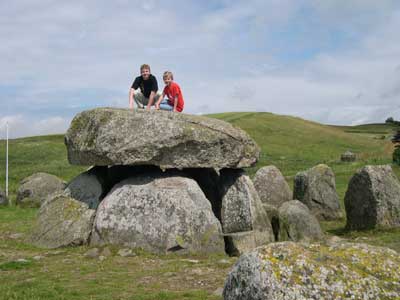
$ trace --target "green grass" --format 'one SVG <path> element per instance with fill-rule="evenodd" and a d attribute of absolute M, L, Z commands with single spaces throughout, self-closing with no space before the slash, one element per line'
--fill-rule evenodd
<path fill-rule="evenodd" d="M 19 182 L 24 178 L 31 175 L 36 172 L 47 172 L 55 175 L 65 180 L 69 180 L 84 170 L 86 168 L 79 166 L 72 166 L 68 164 L 66 148 L 63 143 L 64 139 L 63 135 L 51 135 L 47 136 L 40 136 L 9 140 L 9 191 L 13 199 L 19 186 Z M 5 142 L 3 139 L 0 143 L 0 177 L 1 187 L 4 192 L 5 186 Z"/>
<path fill-rule="evenodd" d="M 212 294 L 217 288 L 222 287 L 226 276 L 236 259 L 224 256 L 206 257 L 189 257 L 199 262 L 192 263 L 174 255 L 158 256 L 139 251 L 137 256 L 124 258 L 115 255 L 103 261 L 85 258 L 84 253 L 89 249 L 85 246 L 55 250 L 44 250 L 31 246 L 26 239 L 34 222 L 37 209 L 23 209 L 13 206 L 0 209 L 0 299 L 133 299 L 137 300 L 188 299 L 222 299 Z M 389 139 L 395 127 L 385 124 L 372 124 L 357 126 L 328 126 L 289 116 L 281 116 L 268 113 L 225 113 L 211 116 L 226 121 L 245 130 L 259 145 L 262 151 L 260 159 L 256 166 L 247 170 L 251 177 L 261 166 L 274 165 L 280 169 L 291 186 L 296 173 L 320 163 L 328 164 L 335 172 L 337 188 L 343 209 L 343 200 L 349 179 L 359 167 L 369 164 L 390 164 L 393 147 Z M 51 173 L 68 181 L 86 168 L 69 165 L 62 135 L 53 135 L 10 140 L 10 193 L 13 200 L 20 181 L 25 177 L 39 171 Z M 400 229 L 385 230 L 381 229 L 357 232 L 348 232 L 344 231 L 345 219 L 337 222 L 323 222 L 322 226 L 327 235 L 338 235 L 346 239 L 390 247 L 400 252 Z M 0 140 L 0 184 L 4 190 L 5 172 L 4 168 L 5 142 Z M 357 153 L 358 159 L 355 163 L 340 163 L 340 155 L 347 150 Z M 14 233 L 22 233 L 22 238 L 11 238 Z M 400 167 L 392 166 L 396 173 L 400 176 Z M 28 263 L 16 262 L 20 258 L 28 259 Z M 37 255 L 44 257 L 37 261 L 32 258 Z M 220 263 L 221 259 L 225 259 L 229 263 Z"/>

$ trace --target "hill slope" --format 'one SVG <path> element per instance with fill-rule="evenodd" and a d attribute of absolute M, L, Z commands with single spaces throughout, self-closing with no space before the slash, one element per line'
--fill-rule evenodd
<path fill-rule="evenodd" d="M 342 197 L 349 177 L 360 166 L 368 164 L 390 163 L 392 150 L 392 145 L 389 140 L 393 127 L 384 124 L 359 126 L 354 127 L 346 126 L 328 126 L 294 117 L 277 115 L 270 113 L 224 113 L 211 115 L 210 117 L 221 119 L 241 128 L 250 134 L 260 146 L 262 150 L 260 160 L 255 167 L 248 170 L 252 176 L 259 167 L 272 164 L 279 168 L 291 184 L 291 178 L 298 172 L 319 163 L 325 163 L 331 166 L 336 173 L 339 193 Z M 14 194 L 18 186 L 19 181 L 35 172 L 48 172 L 59 176 L 65 180 L 69 180 L 84 170 L 84 167 L 72 166 L 68 164 L 67 159 L 66 149 L 63 143 L 63 135 L 52 135 L 24 138 L 11 140 L 9 145 L 10 161 L 10 193 Z M 0 185 L 4 190 L 5 174 L 5 141 L 0 141 Z M 339 161 L 340 154 L 349 149 L 358 154 L 360 159 L 357 163 L 349 164 L 344 164 Z"/>

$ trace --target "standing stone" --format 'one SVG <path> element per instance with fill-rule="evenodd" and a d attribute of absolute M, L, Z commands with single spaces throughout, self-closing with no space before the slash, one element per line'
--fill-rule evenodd
<path fill-rule="evenodd" d="M 64 191 L 65 185 L 64 181 L 57 177 L 53 175 L 39 172 L 32 175 L 22 180 L 19 188 L 17 192 L 17 198 L 16 200 L 17 204 L 25 206 L 32 206 L 39 207 L 50 195 Z"/>
<path fill-rule="evenodd" d="M 399 285 L 400 279 L 400 255 L 396 251 L 386 248 L 376 247 L 364 244 L 346 243 L 339 243 L 328 246 L 321 244 L 311 244 L 288 242 L 280 242 L 261 247 L 241 256 L 229 274 L 226 280 L 223 293 L 224 300 L 273 300 L 280 299 L 284 300 L 315 299 L 363 299 L 367 300 L 386 299 L 400 299 Z"/>
<path fill-rule="evenodd" d="M 3 191 L 0 188 L 0 206 L 8 206 L 9 202 L 8 199 Z"/>
<path fill-rule="evenodd" d="M 95 220 L 91 243 L 93 245 L 113 244 L 133 248 L 142 248 L 148 251 L 159 253 L 173 252 L 208 253 L 223 253 L 224 245 L 220 223 L 213 213 L 209 202 L 195 181 L 188 178 L 155 172 L 144 175 L 130 178 L 117 184 L 99 205 Z"/>
<path fill-rule="evenodd" d="M 86 244 L 90 235 L 95 214 L 95 210 L 88 209 L 87 204 L 78 201 L 62 194 L 58 194 L 44 202 L 39 211 L 38 218 L 33 230 L 31 238 L 32 243 L 37 246 L 47 248 L 55 248 L 69 246 Z"/>
<path fill-rule="evenodd" d="M 65 137 L 69 160 L 70 164 L 91 165 L 154 165 L 164 169 L 175 168 L 179 169 L 188 168 L 240 168 L 252 166 L 257 162 L 260 150 L 256 143 L 242 130 L 224 121 L 201 116 L 174 113 L 163 111 L 154 111 L 108 108 L 99 108 L 80 113 L 73 119 Z"/>
<path fill-rule="evenodd" d="M 266 166 L 261 168 L 257 171 L 253 180 L 255 187 L 262 202 L 267 204 L 272 205 L 278 208 L 286 201 L 292 200 L 292 193 L 288 184 L 279 169 L 274 166 Z"/>
<path fill-rule="evenodd" d="M 374 228 L 378 226 L 387 227 L 400 227 L 400 183 L 389 165 L 382 165 L 380 166 L 366 166 L 358 171 L 351 179 L 345 197 L 345 205 L 347 220 L 346 228 L 354 230 Z"/>
<path fill-rule="evenodd" d="M 323 234 L 319 223 L 315 216 L 311 214 L 310 210 L 301 202 L 297 200 L 292 200 L 284 203 L 279 209 L 279 234 L 278 241 L 284 241 L 288 240 L 297 242 L 298 241 L 304 241 L 319 240 L 323 239 Z"/>
<path fill-rule="evenodd" d="M 227 246 L 227 253 L 234 255 L 239 254 L 261 245 L 274 241 L 273 231 L 267 214 L 264 209 L 252 182 L 248 176 L 241 170 L 223 169 L 220 174 L 221 193 L 222 197 L 221 218 L 222 226 Z M 241 247 L 247 243 L 249 243 L 248 247 Z M 237 233 L 247 232 L 242 234 Z"/>
<path fill-rule="evenodd" d="M 85 203 L 89 206 L 90 209 L 96 209 L 107 191 L 109 190 L 107 177 L 108 173 L 108 167 L 94 167 L 89 170 L 85 172 L 80 174 L 69 182 L 65 190 L 66 195 L 68 195 L 75 199 Z"/>
<path fill-rule="evenodd" d="M 342 217 L 342 213 L 340 208 L 339 199 L 336 191 L 335 178 L 333 171 L 326 165 L 320 164 L 304 172 L 297 173 L 294 179 L 294 188 L 293 199 L 296 199 L 304 203 L 319 220 L 334 220 Z"/>
<path fill-rule="evenodd" d="M 249 177 L 245 174 L 243 170 L 223 169 L 220 176 L 221 180 L 222 202 L 221 217 L 223 232 L 226 233 L 230 233 L 246 231 L 257 229 L 265 230 L 267 234 L 272 233 L 267 214 L 264 209 L 252 182 Z"/>

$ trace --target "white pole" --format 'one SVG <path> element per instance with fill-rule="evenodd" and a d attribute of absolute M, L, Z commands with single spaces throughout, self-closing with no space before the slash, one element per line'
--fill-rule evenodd
<path fill-rule="evenodd" d="M 6 124 L 6 197 L 8 197 L 8 144 L 9 134 L 9 130 L 8 121 Z"/>

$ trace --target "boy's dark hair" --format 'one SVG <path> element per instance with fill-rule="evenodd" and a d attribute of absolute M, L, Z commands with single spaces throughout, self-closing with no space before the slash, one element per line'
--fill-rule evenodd
<path fill-rule="evenodd" d="M 142 66 L 141 64 L 140 71 L 141 73 L 143 69 L 149 69 L 147 70 L 151 71 L 150 66 L 147 64 L 143 64 Z"/>

